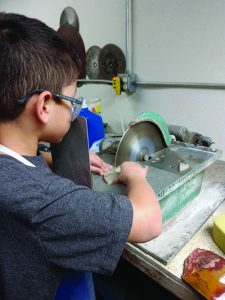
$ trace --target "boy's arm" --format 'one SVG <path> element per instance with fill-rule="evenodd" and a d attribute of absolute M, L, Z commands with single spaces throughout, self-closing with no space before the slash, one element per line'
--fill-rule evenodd
<path fill-rule="evenodd" d="M 119 175 L 117 180 L 125 184 L 127 188 L 128 192 L 128 197 L 132 203 L 133 209 L 133 221 L 131 229 L 128 240 L 130 242 L 145 242 L 150 240 L 156 237 L 160 234 L 162 226 L 162 215 L 159 203 L 155 193 L 150 185 L 146 179 L 146 176 L 148 169 L 147 167 L 143 167 L 136 163 L 132 162 L 124 162 L 121 166 L 121 171 Z"/>
<path fill-rule="evenodd" d="M 128 241 L 133 242 L 145 242 L 150 240 L 154 238 L 160 234 L 162 225 L 162 216 L 160 206 L 156 196 L 152 188 L 146 179 L 148 168 L 144 168 L 138 164 L 133 162 L 126 162 L 121 165 L 121 171 L 119 175 L 117 180 L 125 184 L 127 188 L 128 193 L 128 197 L 132 203 L 133 209 L 133 221 L 131 229 L 129 236 Z M 111 166 L 107 164 L 102 160 L 94 153 L 90 152 L 89 154 L 91 169 L 91 171 L 97 173 L 101 175 L 107 168 L 111 170 Z M 52 165 L 52 161 L 51 152 L 45 152 L 41 151 L 41 153 L 46 160 L 50 168 Z"/>

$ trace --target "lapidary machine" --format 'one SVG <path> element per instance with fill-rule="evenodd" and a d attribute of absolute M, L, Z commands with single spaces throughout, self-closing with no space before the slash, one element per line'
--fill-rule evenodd
<path fill-rule="evenodd" d="M 145 112 L 140 115 L 131 123 L 121 139 L 110 137 L 102 141 L 100 155 L 103 159 L 118 167 L 123 161 L 135 161 L 143 165 L 149 166 L 149 171 L 147 175 L 147 179 L 157 194 L 162 211 L 164 222 L 171 218 L 200 192 L 204 171 L 207 167 L 220 157 L 222 153 L 220 150 L 214 150 L 208 147 L 197 146 L 172 140 L 168 127 L 162 117 L 158 114 L 154 112 Z M 94 189 L 104 191 L 113 191 L 117 193 L 126 193 L 126 189 L 121 185 L 107 185 L 102 178 L 97 177 L 94 181 Z"/>
<path fill-rule="evenodd" d="M 135 252 L 138 247 L 162 262 L 167 264 L 174 256 L 188 241 L 224 199 L 224 187 L 219 183 L 215 181 L 217 177 L 214 173 L 215 180 L 211 180 L 210 186 L 203 189 L 203 196 L 201 189 L 206 170 L 210 165 L 220 158 L 222 151 L 210 147 L 211 143 L 209 139 L 196 133 L 188 134 L 183 127 L 177 129 L 176 126 L 168 126 L 160 115 L 154 112 L 144 112 L 136 117 L 130 124 L 123 136 L 108 135 L 101 141 L 99 155 L 103 160 L 112 164 L 115 172 L 110 175 L 115 176 L 116 172 L 123 161 L 134 161 L 149 167 L 147 178 L 157 195 L 162 210 L 163 220 L 163 230 L 160 236 L 147 243 L 134 245 L 126 244 Z M 126 194 L 126 187 L 121 184 L 108 184 L 102 176 L 90 174 L 86 123 L 84 117 L 79 117 L 73 122 L 69 131 L 60 144 L 51 145 L 53 160 L 53 170 L 61 176 L 71 179 L 78 184 L 82 184 L 99 191 L 111 191 L 118 194 Z"/>
<path fill-rule="evenodd" d="M 164 227 L 174 223 L 174 218 L 178 217 L 180 212 L 196 198 L 201 190 L 202 182 L 205 171 L 207 167 L 220 158 L 222 151 L 194 143 L 188 143 L 179 141 L 173 138 L 166 123 L 160 115 L 154 112 L 144 112 L 138 116 L 135 120 L 130 123 L 128 128 L 122 137 L 108 135 L 101 143 L 99 156 L 106 161 L 115 166 L 115 173 L 120 164 L 125 161 L 135 161 L 145 166 L 149 166 L 149 170 L 147 175 L 147 179 L 153 188 L 157 195 L 162 211 Z M 93 177 L 93 189 L 101 191 L 110 191 L 120 194 L 126 194 L 126 188 L 121 184 L 107 184 L 102 177 L 97 175 Z M 161 255 L 160 259 L 165 263 L 175 253 L 173 249 L 172 253 Z M 197 223 L 197 227 L 207 219 L 207 214 L 198 218 Z M 194 229 L 186 237 L 187 240 L 194 233 Z M 213 212 L 214 206 L 210 205 L 209 214 Z M 154 255 L 157 250 L 151 250 L 149 246 L 149 252 Z M 149 243 L 156 243 L 160 237 Z M 185 242 L 185 238 L 183 244 L 178 247 L 179 249 Z"/>

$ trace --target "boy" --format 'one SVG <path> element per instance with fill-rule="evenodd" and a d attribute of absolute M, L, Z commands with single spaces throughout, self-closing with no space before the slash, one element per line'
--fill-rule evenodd
<path fill-rule="evenodd" d="M 71 181 L 54 175 L 41 155 L 37 155 L 36 150 L 40 141 L 55 143 L 60 141 L 69 129 L 71 121 L 75 119 L 79 113 L 82 103 L 74 98 L 79 67 L 77 54 L 70 44 L 57 35 L 55 31 L 38 20 L 15 14 L 0 13 L 0 158 L 0 298 L 13 300 L 17 299 L 53 299 L 64 269 L 97 272 L 110 275 L 115 268 L 126 242 L 145 242 L 159 235 L 162 223 L 160 207 L 155 194 L 146 179 L 147 168 L 144 168 L 133 162 L 126 162 L 121 165 L 121 172 L 118 176 L 118 180 L 127 186 L 128 197 L 106 193 L 95 192 L 83 186 L 76 185 Z"/>

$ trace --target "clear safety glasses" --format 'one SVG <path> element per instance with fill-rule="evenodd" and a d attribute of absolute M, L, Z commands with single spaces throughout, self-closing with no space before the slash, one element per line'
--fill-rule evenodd
<path fill-rule="evenodd" d="M 80 112 L 82 107 L 83 99 L 82 97 L 77 99 L 69 96 L 64 95 L 60 93 L 51 93 L 53 97 L 57 99 L 62 99 L 71 102 L 72 110 L 72 121 L 74 121 L 76 119 Z M 35 94 L 40 94 L 46 90 L 40 89 L 36 89 L 34 90 L 33 90 L 18 100 L 17 99 L 17 104 L 21 105 L 22 104 L 28 100 L 29 98 Z"/>

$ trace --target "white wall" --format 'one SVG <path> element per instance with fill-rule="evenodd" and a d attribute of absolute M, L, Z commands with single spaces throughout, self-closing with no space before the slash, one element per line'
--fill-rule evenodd
<path fill-rule="evenodd" d="M 133 0 L 133 53 L 132 72 L 137 74 L 139 81 L 178 82 L 215 83 L 225 83 L 225 0 Z M 119 133 L 122 131 L 119 114 L 120 112 L 126 128 L 128 123 L 138 114 L 144 111 L 155 111 L 162 115 L 167 123 L 186 126 L 189 130 L 199 132 L 212 138 L 215 143 L 214 147 L 224 150 L 222 159 L 225 160 L 225 138 L 224 119 L 225 90 L 162 88 L 138 88 L 135 94 L 131 96 L 124 94 L 116 98 L 109 85 L 84 85 L 77 90 L 79 95 L 83 95 L 88 98 L 102 97 L 103 120 L 110 123 L 113 130 Z M 58 29 L 61 12 L 67 6 L 74 7 L 79 17 L 80 25 L 80 32 L 85 44 L 86 50 L 93 45 L 103 46 L 109 43 L 114 43 L 125 51 L 126 39 L 126 0 L 41 0 L 37 1 L 25 0 L 0 0 L 0 10 L 22 13 L 40 19 L 55 29 Z"/>

